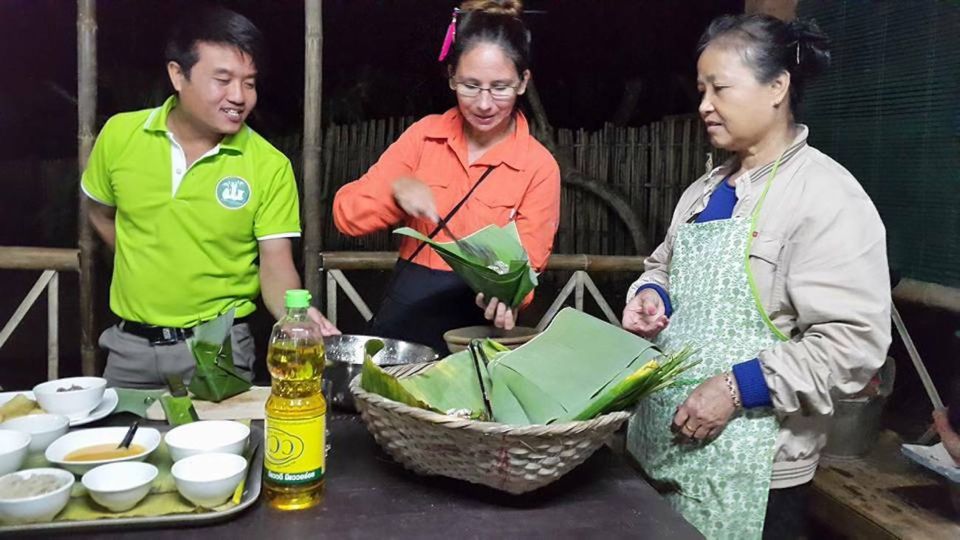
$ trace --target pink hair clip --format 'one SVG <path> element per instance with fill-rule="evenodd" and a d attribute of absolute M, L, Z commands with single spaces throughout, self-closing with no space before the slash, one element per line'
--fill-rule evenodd
<path fill-rule="evenodd" d="M 456 38 L 456 27 L 457 19 L 460 9 L 455 7 L 453 10 L 451 21 L 447 29 L 439 56 L 437 61 L 442 61 L 447 57 Z"/>

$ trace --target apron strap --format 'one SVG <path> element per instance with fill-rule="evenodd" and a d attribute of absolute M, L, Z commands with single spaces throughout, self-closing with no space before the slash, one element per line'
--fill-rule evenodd
<path fill-rule="evenodd" d="M 434 229 L 427 237 L 431 239 L 435 237 L 439 232 L 461 208 L 478 187 L 493 171 L 497 167 L 491 164 L 464 196 L 440 221 Z M 392 273 L 380 303 L 382 307 L 384 302 L 397 282 L 399 277 L 421 251 L 429 244 L 422 240 L 415 250 L 408 258 L 399 259 Z M 371 327 L 377 324 L 378 317 L 375 315 L 371 322 Z"/>
<path fill-rule="evenodd" d="M 452 218 L 461 208 L 481 183 L 492 173 L 496 166 L 490 165 L 487 169 L 479 178 L 475 184 L 471 188 L 464 196 L 448 213 L 445 217 L 443 217 L 434 229 L 427 237 L 432 240 Z M 404 261 L 409 263 L 428 245 L 425 241 L 421 241 L 419 246 L 415 250 L 412 255 Z"/>

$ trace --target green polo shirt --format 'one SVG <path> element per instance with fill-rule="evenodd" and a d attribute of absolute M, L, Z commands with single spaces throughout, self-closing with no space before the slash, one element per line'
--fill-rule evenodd
<path fill-rule="evenodd" d="M 81 181 L 83 192 L 99 203 L 116 207 L 116 252 L 110 299 L 111 310 L 122 319 L 160 326 L 189 327 L 235 308 L 237 318 L 254 312 L 254 300 L 259 293 L 258 239 L 300 236 L 297 188 L 289 159 L 246 125 L 236 134 L 224 138 L 221 144 L 185 170 L 178 162 L 179 148 L 166 127 L 167 116 L 177 103 L 175 95 L 158 108 L 118 114 L 109 119 L 99 134 Z"/>

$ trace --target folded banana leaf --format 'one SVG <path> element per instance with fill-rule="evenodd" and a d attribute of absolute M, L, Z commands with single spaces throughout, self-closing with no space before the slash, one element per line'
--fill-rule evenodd
<path fill-rule="evenodd" d="M 531 268 L 527 254 L 520 241 L 518 232 L 514 221 L 503 227 L 489 225 L 460 240 L 493 255 L 495 260 L 488 261 L 463 250 L 454 242 L 437 242 L 413 229 L 406 227 L 395 230 L 394 233 L 409 236 L 428 243 L 475 292 L 483 293 L 487 299 L 494 297 L 512 306 L 519 305 L 522 301 L 538 284 L 537 273 Z"/>
<path fill-rule="evenodd" d="M 202 400 L 217 402 L 249 390 L 253 384 L 234 372 L 234 367 L 230 332 L 234 318 L 234 310 L 232 309 L 217 318 L 194 327 L 193 336 L 187 340 L 196 362 L 196 368 L 188 388 L 193 395 Z"/>

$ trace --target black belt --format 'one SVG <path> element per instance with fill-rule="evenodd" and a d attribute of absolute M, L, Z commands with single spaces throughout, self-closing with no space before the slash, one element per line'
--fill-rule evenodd
<path fill-rule="evenodd" d="M 193 336 L 193 328 L 177 328 L 153 326 L 131 321 L 123 320 L 119 324 L 119 328 L 125 332 L 148 340 L 151 345 L 171 345 L 187 339 Z M 236 318 L 233 324 L 235 325 L 247 322 L 248 317 Z"/>

